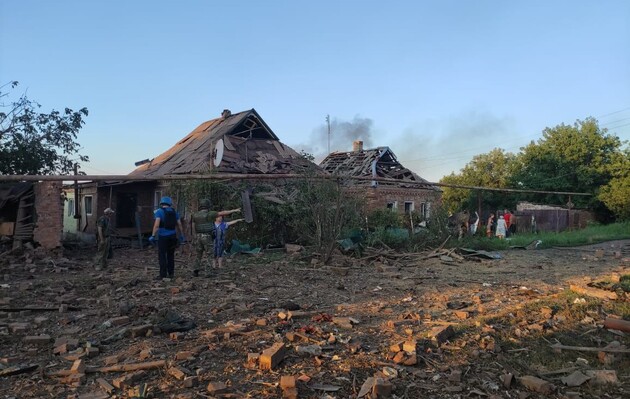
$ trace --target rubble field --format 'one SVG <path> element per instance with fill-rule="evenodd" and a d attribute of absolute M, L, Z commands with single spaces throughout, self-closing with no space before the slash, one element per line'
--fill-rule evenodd
<path fill-rule="evenodd" d="M 267 252 L 257 256 L 239 255 L 228 259 L 225 268 L 214 271 L 212 277 L 192 276 L 192 249 L 184 245 L 176 255 L 176 278 L 157 282 L 157 254 L 155 249 L 117 248 L 107 271 L 94 271 L 91 250 L 81 249 L 52 253 L 34 249 L 0 255 L 0 396 L 6 398 L 488 398 L 630 398 L 630 333 L 623 319 L 630 320 L 630 300 L 623 288 L 630 271 L 630 241 L 616 241 L 586 247 L 500 251 L 500 259 L 464 251 L 442 249 L 413 254 L 368 248 L 360 257 L 335 255 L 330 265 L 321 265 L 313 255 L 298 247 L 290 247 L 288 252 Z"/>

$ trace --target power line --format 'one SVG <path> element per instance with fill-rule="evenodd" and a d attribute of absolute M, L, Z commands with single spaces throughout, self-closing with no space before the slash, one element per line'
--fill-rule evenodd
<path fill-rule="evenodd" d="M 606 129 L 613 130 L 611 129 L 616 129 L 627 126 L 630 126 L 630 123 L 625 123 L 627 124 L 623 124 L 618 126 L 609 127 Z"/>
<path fill-rule="evenodd" d="M 630 107 L 615 111 L 607 114 L 601 115 L 597 117 L 598 119 L 601 118 L 616 114 L 629 110 L 630 110 Z"/>
<path fill-rule="evenodd" d="M 608 122 L 601 124 L 603 126 L 616 123 L 628 120 L 630 120 L 630 117 L 626 118 L 625 118 L 614 121 Z"/>

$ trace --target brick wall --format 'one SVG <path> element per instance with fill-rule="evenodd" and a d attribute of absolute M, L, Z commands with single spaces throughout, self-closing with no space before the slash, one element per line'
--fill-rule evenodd
<path fill-rule="evenodd" d="M 358 195 L 365 200 L 367 210 L 384 209 L 388 207 L 388 202 L 395 206 L 395 211 L 404 212 L 405 208 L 405 202 L 411 202 L 415 211 L 420 211 L 421 204 L 425 202 L 428 212 L 438 206 L 441 202 L 441 192 L 432 190 L 379 186 L 375 188 L 368 187 L 364 188 L 353 188 L 347 191 L 355 195 Z"/>
<path fill-rule="evenodd" d="M 64 204 L 61 196 L 62 190 L 62 182 L 40 182 L 34 185 L 35 203 L 35 214 L 34 241 L 42 247 L 46 249 L 52 249 L 60 247 L 63 231 L 63 218 Z"/>

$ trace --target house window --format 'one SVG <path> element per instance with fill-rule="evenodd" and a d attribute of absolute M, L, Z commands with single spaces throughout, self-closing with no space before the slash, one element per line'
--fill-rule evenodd
<path fill-rule="evenodd" d="M 412 201 L 405 201 L 404 206 L 405 213 L 410 213 L 414 211 L 414 202 Z"/>
<path fill-rule="evenodd" d="M 427 212 L 427 203 L 424 203 L 424 202 L 420 204 L 420 211 L 419 211 L 421 218 L 422 218 L 426 219 L 428 215 Z"/>
<path fill-rule="evenodd" d="M 397 210 L 397 201 L 387 202 L 387 209 L 396 210 Z"/>
<path fill-rule="evenodd" d="M 154 194 L 154 209 L 160 208 L 159 207 L 160 202 L 162 195 L 162 191 L 155 191 Z"/>
<path fill-rule="evenodd" d="M 74 214 L 74 199 L 68 199 L 68 203 L 67 201 L 68 207 L 67 212 L 67 216 L 73 216 Z"/>
<path fill-rule="evenodd" d="M 92 215 L 92 196 L 85 196 L 84 199 L 84 206 L 85 214 L 88 215 Z"/>

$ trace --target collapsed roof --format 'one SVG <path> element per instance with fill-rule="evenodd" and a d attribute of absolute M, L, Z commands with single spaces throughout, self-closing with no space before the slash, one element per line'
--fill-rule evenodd
<path fill-rule="evenodd" d="M 255 110 L 250 110 L 233 114 L 228 110 L 224 110 L 221 117 L 203 123 L 168 150 L 155 158 L 140 165 L 130 175 L 141 177 L 187 174 L 202 174 L 212 172 L 224 173 L 263 174 L 271 174 L 294 173 L 317 166 L 289 147 L 280 142 L 278 138 Z"/>
<path fill-rule="evenodd" d="M 440 189 L 410 170 L 406 168 L 397 160 L 395 155 L 389 147 L 376 147 L 378 148 L 364 150 L 361 148 L 348 152 L 335 152 L 328 155 L 320 164 L 323 169 L 329 173 L 342 176 L 363 177 L 376 177 L 396 179 L 400 180 L 400 183 L 386 182 L 379 182 L 380 185 L 389 186 L 410 187 L 440 191 Z M 366 180 L 354 180 L 353 185 L 375 186 L 377 182 L 373 182 Z M 404 184 L 406 183 L 416 183 L 414 184 Z"/>

